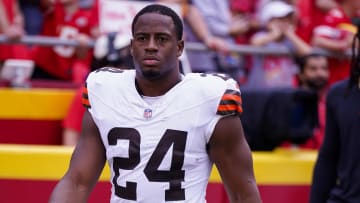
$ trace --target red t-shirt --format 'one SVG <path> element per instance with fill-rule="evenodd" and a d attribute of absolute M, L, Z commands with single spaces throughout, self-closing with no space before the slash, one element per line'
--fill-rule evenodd
<path fill-rule="evenodd" d="M 322 23 L 318 25 L 314 28 L 313 35 L 315 36 L 322 37 L 334 40 L 344 40 L 350 32 L 353 32 L 353 26 L 350 19 L 344 12 L 341 8 L 337 8 L 329 11 L 325 16 Z M 349 58 L 343 57 L 345 58 L 330 58 L 329 63 L 330 75 L 329 84 L 333 84 L 335 82 L 346 78 L 349 76 L 350 66 L 350 62 Z"/>
<path fill-rule="evenodd" d="M 66 14 L 63 5 L 60 3 L 56 3 L 55 6 L 54 11 L 46 15 L 43 26 L 42 35 L 45 36 L 59 37 L 61 39 L 71 39 L 79 33 L 86 34 L 90 36 L 90 32 L 92 27 L 91 18 L 91 11 L 89 10 L 78 9 L 73 15 Z M 60 46 L 48 47 L 40 46 L 34 48 L 32 56 L 36 64 L 52 75 L 60 79 L 70 80 L 72 77 L 72 69 L 75 62 L 85 64 L 83 65 L 89 67 L 92 55 L 90 51 L 88 52 L 88 56 L 82 59 L 78 59 L 75 53 L 75 48 L 68 46 Z"/>
<path fill-rule="evenodd" d="M 21 59 L 25 59 L 29 58 L 28 54 L 28 50 L 26 46 L 24 45 L 16 45 L 4 44 L 0 44 L 0 61 L 3 61 L 7 59 L 14 58 Z M 4 7 L 6 17 L 9 24 L 12 24 L 15 16 L 14 9 L 14 0 L 0 0 L 2 3 Z"/>
<path fill-rule="evenodd" d="M 12 0 L 1 0 L 4 7 L 4 9 L 6 12 L 6 17 L 8 18 L 9 22 L 10 23 L 11 23 L 13 19 L 15 14 L 14 13 L 14 1 Z"/>
<path fill-rule="evenodd" d="M 325 12 L 318 8 L 315 4 L 315 0 L 300 0 L 302 1 L 298 1 L 297 6 L 296 4 L 298 11 L 298 23 L 297 32 L 298 36 L 302 38 L 306 42 L 310 43 L 312 35 L 313 29 L 318 25 L 322 23 L 325 16 L 326 16 L 326 12 Z"/>

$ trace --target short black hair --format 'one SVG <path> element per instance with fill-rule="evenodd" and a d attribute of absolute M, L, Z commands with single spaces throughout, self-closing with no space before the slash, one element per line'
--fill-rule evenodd
<path fill-rule="evenodd" d="M 166 6 L 158 4 L 150 4 L 139 11 L 135 16 L 132 23 L 132 35 L 134 35 L 134 27 L 140 16 L 147 13 L 157 13 L 163 15 L 168 16 L 172 19 L 175 26 L 177 40 L 181 40 L 183 36 L 183 24 L 181 19 L 174 10 Z"/>

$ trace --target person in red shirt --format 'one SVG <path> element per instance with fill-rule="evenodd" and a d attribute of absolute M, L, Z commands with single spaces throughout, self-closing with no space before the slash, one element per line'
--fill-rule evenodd
<path fill-rule="evenodd" d="M 4 34 L 10 40 L 17 40 L 21 38 L 25 34 L 24 27 L 24 21 L 23 16 L 19 8 L 17 1 L 9 0 L 0 0 L 0 34 Z M 0 44 L 0 68 L 2 63 L 7 59 L 13 58 L 20 59 L 28 59 L 28 51 L 26 46 L 22 45 L 18 45 Z"/>
<path fill-rule="evenodd" d="M 325 16 L 322 23 L 318 25 L 314 28 L 312 39 L 312 44 L 313 46 L 322 48 L 332 52 L 336 52 L 336 57 L 331 57 L 329 63 L 330 73 L 329 86 L 335 82 L 347 78 L 350 68 L 350 61 L 348 57 L 344 56 L 344 52 L 348 50 L 351 46 L 351 43 L 356 30 L 355 26 L 352 25 L 350 18 L 355 15 L 360 7 L 360 1 L 356 0 L 343 0 L 338 7 L 330 10 Z"/>
<path fill-rule="evenodd" d="M 309 43 L 310 43 L 314 27 L 315 27 L 323 22 L 323 19 L 328 11 L 337 7 L 340 0 L 302 0 L 296 2 L 297 12 L 298 10 L 298 16 L 302 16 L 298 19 L 297 33 L 302 39 Z"/>
<path fill-rule="evenodd" d="M 92 53 L 91 49 L 87 48 L 90 39 L 97 37 L 93 33 L 97 28 L 93 24 L 91 9 L 80 9 L 77 0 L 55 0 L 47 9 L 42 32 L 42 36 L 58 37 L 61 39 L 74 39 L 79 42 L 79 46 L 75 47 L 59 45 L 51 47 L 45 47 L 43 46 L 35 47 L 32 53 L 32 57 L 38 67 L 35 70 L 33 78 L 45 78 L 65 80 L 77 83 L 82 83 L 90 69 L 90 64 L 92 57 Z"/>

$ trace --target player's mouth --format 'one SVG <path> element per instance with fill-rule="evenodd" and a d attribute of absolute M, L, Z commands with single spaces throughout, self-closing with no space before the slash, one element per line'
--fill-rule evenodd
<path fill-rule="evenodd" d="M 160 62 L 158 60 L 152 59 L 145 59 L 144 61 L 143 59 L 143 64 L 147 66 L 154 66 L 158 64 Z"/>
<path fill-rule="evenodd" d="M 149 66 L 156 66 L 160 61 L 159 59 L 153 56 L 147 56 L 149 57 L 144 57 L 143 62 L 144 65 Z"/>

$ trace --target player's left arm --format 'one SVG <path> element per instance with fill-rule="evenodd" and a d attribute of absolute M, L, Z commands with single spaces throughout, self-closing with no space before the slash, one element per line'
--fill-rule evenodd
<path fill-rule="evenodd" d="M 253 167 L 252 154 L 244 135 L 242 124 L 238 115 L 230 115 L 220 119 L 216 125 L 213 133 L 209 141 L 209 153 L 211 160 L 215 163 L 223 182 L 231 203 L 235 203 L 239 202 L 244 203 L 260 203 L 261 199 L 254 176 Z"/>

